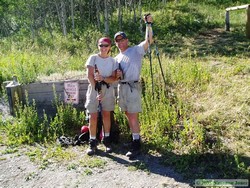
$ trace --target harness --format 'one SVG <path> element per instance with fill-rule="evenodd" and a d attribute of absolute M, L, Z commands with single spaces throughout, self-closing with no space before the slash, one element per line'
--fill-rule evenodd
<path fill-rule="evenodd" d="M 129 81 L 127 82 L 119 82 L 123 85 L 128 84 L 132 93 L 133 90 L 131 89 L 135 88 L 135 85 L 134 84 L 139 82 L 137 81 Z"/>
<path fill-rule="evenodd" d="M 101 87 L 102 85 L 106 85 L 107 89 L 110 87 L 110 84 L 106 83 L 108 82 L 102 81 L 101 82 L 97 82 L 95 86 L 95 90 L 99 92 L 100 90 L 101 92 Z M 97 66 L 95 62 L 96 62 L 96 56 L 94 56 L 94 61 L 95 71 L 98 71 Z"/>
<path fill-rule="evenodd" d="M 101 91 L 101 86 L 104 85 L 107 87 L 107 90 L 110 86 L 110 84 L 106 83 L 108 82 L 102 81 L 100 82 L 96 82 L 95 86 L 95 90 L 99 92 Z"/>
<path fill-rule="evenodd" d="M 107 89 L 110 87 L 110 84 L 106 83 L 108 82 L 103 81 L 99 82 L 102 84 L 100 85 L 106 85 Z"/>

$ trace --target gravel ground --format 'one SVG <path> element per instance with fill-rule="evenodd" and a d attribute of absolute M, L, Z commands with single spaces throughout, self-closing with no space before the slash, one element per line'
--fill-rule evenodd
<path fill-rule="evenodd" d="M 192 187 L 187 183 L 183 182 L 181 176 L 173 171 L 173 169 L 160 165 L 158 158 L 147 155 L 142 155 L 135 161 L 130 161 L 123 155 L 114 153 L 109 155 L 95 156 L 97 158 L 101 158 L 106 161 L 105 167 L 101 168 L 100 167 L 92 169 L 91 168 L 92 174 L 87 176 L 84 172 L 85 167 L 79 166 L 72 169 L 67 168 L 69 164 L 64 164 L 52 163 L 44 169 L 39 168 L 39 165 L 30 161 L 29 157 L 25 153 L 23 149 L 19 151 L 11 154 L 5 154 L 1 152 L 0 161 L 0 187 L 8 188 L 27 187 L 42 187 L 46 188 L 51 187 L 91 187 L 95 188 L 116 187 L 137 188 L 142 187 L 147 188 L 170 187 L 181 187 L 185 188 Z M 131 170 L 131 165 L 136 162 L 143 162 L 145 165 L 147 170 L 135 169 L 137 170 Z M 5 150 L 5 146 L 1 146 L 1 151 Z M 86 155 L 83 151 L 80 156 Z"/>
<path fill-rule="evenodd" d="M 33 187 L 45 188 L 56 187 L 66 187 L 103 188 L 107 187 L 132 188 L 147 188 L 170 187 L 187 188 L 192 186 L 186 181 L 184 181 L 182 177 L 171 168 L 160 164 L 160 157 L 147 154 L 142 154 L 135 160 L 130 160 L 120 152 L 119 153 L 101 154 L 94 157 L 107 161 L 104 167 L 91 169 L 92 174 L 87 176 L 84 172 L 87 168 L 80 165 L 71 169 L 68 168 L 69 164 L 65 163 L 52 163 L 44 169 L 40 168 L 39 164 L 32 162 L 26 154 L 27 150 L 31 148 L 24 147 L 13 153 L 6 152 L 6 146 L 2 145 L 0 147 L 0 188 L 10 188 Z M 0 102 L 0 114 L 2 114 L 3 120 L 8 117 L 8 108 L 2 99 Z M 73 148 L 78 155 L 78 160 L 82 159 L 86 155 L 84 151 L 84 146 L 77 146 Z M 139 163 L 145 166 L 144 170 L 136 169 L 130 170 L 134 163 Z"/>

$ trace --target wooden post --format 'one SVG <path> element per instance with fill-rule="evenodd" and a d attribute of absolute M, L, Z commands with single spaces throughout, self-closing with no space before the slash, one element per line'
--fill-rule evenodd
<path fill-rule="evenodd" d="M 248 11 L 249 9 L 250 4 L 249 6 L 249 4 L 245 5 L 244 5 L 232 7 L 226 8 L 225 23 L 226 31 L 230 31 L 230 20 L 229 11 L 237 10 L 241 9 L 245 9 L 248 8 Z M 249 16 L 249 11 L 248 12 L 248 24 L 250 19 Z M 249 28 L 248 26 L 247 28 Z"/>
<path fill-rule="evenodd" d="M 226 13 L 226 17 L 225 21 L 226 25 L 226 31 L 230 31 L 230 23 L 229 12 L 227 9 Z"/>
<path fill-rule="evenodd" d="M 247 13 L 247 17 L 246 30 L 246 36 L 249 40 L 250 38 L 250 5 L 248 5 Z"/>
<path fill-rule="evenodd" d="M 22 100 L 21 91 L 21 86 L 17 81 L 17 79 L 14 75 L 13 77 L 13 81 L 12 81 L 6 86 L 6 90 L 8 98 L 9 106 L 10 110 L 10 114 L 14 116 L 15 116 L 15 110 L 17 103 L 17 102 Z"/>

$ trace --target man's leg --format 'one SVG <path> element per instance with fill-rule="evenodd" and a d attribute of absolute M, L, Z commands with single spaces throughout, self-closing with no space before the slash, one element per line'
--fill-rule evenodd
<path fill-rule="evenodd" d="M 140 137 L 140 128 L 138 116 L 138 113 L 130 113 L 126 112 L 126 115 L 128 119 L 129 124 L 132 134 L 133 139 L 132 144 L 130 149 L 126 154 L 127 157 L 132 158 L 136 156 L 140 153 L 141 148 Z"/>

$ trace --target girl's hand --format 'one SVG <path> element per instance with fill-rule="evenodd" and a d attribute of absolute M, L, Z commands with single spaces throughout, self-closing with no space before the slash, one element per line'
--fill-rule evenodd
<path fill-rule="evenodd" d="M 116 74 L 116 78 L 117 80 L 122 79 L 123 79 L 122 76 L 123 78 L 123 74 L 121 70 L 119 69 L 117 69 Z"/>
<path fill-rule="evenodd" d="M 98 94 L 96 98 L 97 98 L 98 101 L 102 101 L 102 95 L 100 94 Z"/>
<path fill-rule="evenodd" d="M 94 79 L 99 82 L 104 80 L 104 79 L 101 75 L 97 73 L 97 74 L 94 75 Z"/>

